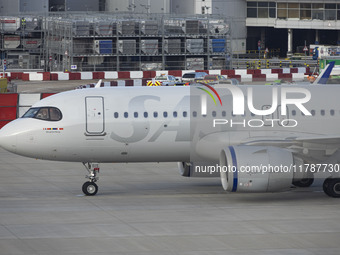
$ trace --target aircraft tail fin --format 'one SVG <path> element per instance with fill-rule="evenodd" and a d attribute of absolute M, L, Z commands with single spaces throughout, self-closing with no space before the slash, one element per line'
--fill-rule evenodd
<path fill-rule="evenodd" d="M 95 88 L 100 88 L 102 81 L 102 79 L 100 79 L 95 86 Z"/>
<path fill-rule="evenodd" d="M 334 68 L 335 62 L 333 61 L 334 62 L 330 62 L 320 74 L 317 78 L 313 83 L 314 84 L 326 84 L 329 78 L 333 68 Z"/>

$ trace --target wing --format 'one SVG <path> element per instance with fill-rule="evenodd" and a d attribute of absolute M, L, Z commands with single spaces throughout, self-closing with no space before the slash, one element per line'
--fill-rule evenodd
<path fill-rule="evenodd" d="M 272 146 L 286 149 L 298 156 L 309 162 L 325 162 L 331 159 L 334 160 L 340 157 L 337 153 L 340 146 L 340 136 L 307 135 L 303 135 L 296 133 L 268 133 L 259 135 L 259 133 L 245 133 L 241 134 L 240 132 L 219 132 L 211 134 L 202 135 L 196 145 L 196 152 L 200 155 L 211 158 L 216 160 L 216 155 L 219 155 L 221 149 L 231 145 L 262 146 Z"/>
<path fill-rule="evenodd" d="M 287 137 L 283 139 L 278 139 L 274 137 L 263 139 L 256 139 L 242 143 L 245 145 L 252 145 L 273 146 L 285 148 L 291 150 L 294 154 L 298 155 L 308 161 L 312 162 L 317 161 L 319 164 L 321 160 L 322 162 L 333 161 L 338 161 L 340 158 L 339 152 L 340 144 L 340 136 L 314 135 L 307 135 L 305 136 Z"/>

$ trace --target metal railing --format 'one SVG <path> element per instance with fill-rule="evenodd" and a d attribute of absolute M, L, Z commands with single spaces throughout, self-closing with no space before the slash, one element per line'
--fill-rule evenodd
<path fill-rule="evenodd" d="M 310 59 L 302 60 L 295 60 L 273 59 L 253 59 L 235 58 L 234 56 L 233 61 L 233 68 L 236 69 L 259 69 L 280 68 L 288 68 L 303 67 L 318 68 L 318 61 Z"/>

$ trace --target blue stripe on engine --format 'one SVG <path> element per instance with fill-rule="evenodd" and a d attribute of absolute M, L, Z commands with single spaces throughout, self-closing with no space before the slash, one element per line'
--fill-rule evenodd
<path fill-rule="evenodd" d="M 233 186 L 231 191 L 234 192 L 236 192 L 237 188 L 238 180 L 238 170 L 236 156 L 234 148 L 231 146 L 229 146 L 229 149 L 231 154 L 233 166 L 234 166 L 232 170 L 233 170 Z"/>

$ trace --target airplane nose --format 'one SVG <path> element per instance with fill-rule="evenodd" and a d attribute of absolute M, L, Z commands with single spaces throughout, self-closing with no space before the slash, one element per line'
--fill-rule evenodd
<path fill-rule="evenodd" d="M 11 131 L 7 126 L 5 126 L 1 129 L 0 130 L 0 147 L 4 148 L 4 149 L 9 151 L 14 152 L 16 151 L 16 147 L 17 139 L 16 134 L 12 132 Z"/>

